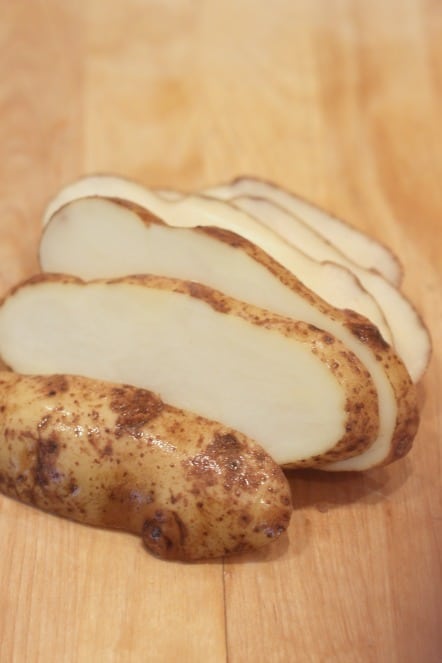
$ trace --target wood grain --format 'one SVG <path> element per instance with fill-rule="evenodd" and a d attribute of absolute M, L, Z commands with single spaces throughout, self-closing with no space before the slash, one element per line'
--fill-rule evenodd
<path fill-rule="evenodd" d="M 296 509 L 288 536 L 261 554 L 211 564 L 183 565 L 161 562 L 149 556 L 134 537 L 82 527 L 0 498 L 1 557 L 0 562 L 0 660 L 5 663 L 97 661 L 103 662 L 270 663 L 438 663 L 442 658 L 441 352 L 442 168 L 442 4 L 437 0 L 275 0 L 270 3 L 205 0 L 47 1 L 0 0 L 0 278 L 2 290 L 36 270 L 40 216 L 46 200 L 64 183 L 84 172 L 107 170 L 135 177 L 151 185 L 195 189 L 245 172 L 271 178 L 326 207 L 392 246 L 405 264 L 405 289 L 428 322 L 435 343 L 431 366 L 420 388 L 422 423 L 414 450 L 404 461 L 363 475 L 330 476 L 309 472 L 290 475 Z"/>

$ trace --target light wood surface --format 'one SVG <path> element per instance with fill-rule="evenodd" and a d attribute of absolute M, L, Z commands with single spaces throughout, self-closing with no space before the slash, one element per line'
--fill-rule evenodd
<path fill-rule="evenodd" d="M 288 536 L 263 553 L 207 564 L 183 565 L 158 561 L 144 551 L 137 537 L 81 527 L 0 497 L 0 662 L 5 663 L 149 662 L 158 663 L 438 663 L 442 660 L 441 567 L 442 527 L 441 464 L 441 403 L 442 277 L 442 3 L 437 0 L 239 0 L 78 0 L 0 0 L 0 278 L 2 290 L 37 269 L 36 253 L 43 205 L 58 187 L 86 171 L 115 171 L 154 186 L 198 188 L 245 172 L 272 178 L 372 233 L 395 249 L 405 268 L 404 288 L 428 322 L 435 343 L 431 366 L 420 388 L 422 422 L 414 450 L 403 462 L 362 475 L 291 474 L 295 508 Z"/>

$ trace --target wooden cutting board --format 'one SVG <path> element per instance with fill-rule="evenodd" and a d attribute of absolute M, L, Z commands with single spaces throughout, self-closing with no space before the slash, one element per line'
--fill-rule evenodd
<path fill-rule="evenodd" d="M 195 189 L 245 172 L 271 178 L 338 214 L 392 246 L 405 267 L 404 288 L 429 324 L 435 345 L 431 366 L 419 388 L 423 419 L 413 452 L 395 465 L 360 475 L 290 474 L 295 509 L 288 536 L 261 553 L 207 564 L 185 565 L 158 561 L 147 554 L 136 537 L 84 527 L 53 517 L 0 497 L 0 661 L 4 663 L 144 662 L 155 663 L 438 663 L 442 660 L 441 569 L 442 516 L 440 436 L 441 383 L 442 137 L 442 4 L 436 0 L 275 0 L 271 3 L 227 0 L 77 0 L 3 0 L 0 4 L 0 275 L 1 291 L 36 270 L 40 217 L 46 201 L 61 185 L 87 171 L 115 171 L 155 186 Z"/>

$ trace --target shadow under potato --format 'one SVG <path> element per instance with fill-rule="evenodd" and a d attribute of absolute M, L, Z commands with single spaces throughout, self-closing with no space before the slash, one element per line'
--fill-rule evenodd
<path fill-rule="evenodd" d="M 376 504 L 393 494 L 406 482 L 412 471 L 412 466 L 408 458 L 396 463 L 364 472 L 330 472 L 310 470 L 294 470 L 286 472 L 291 489 L 294 510 L 314 508 L 321 512 L 325 512 L 331 509 L 353 503 Z"/>

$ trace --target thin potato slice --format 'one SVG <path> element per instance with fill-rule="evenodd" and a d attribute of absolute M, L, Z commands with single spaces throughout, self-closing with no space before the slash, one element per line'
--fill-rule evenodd
<path fill-rule="evenodd" d="M 0 390 L 2 406 L 0 417 L 0 491 L 9 496 L 60 516 L 94 526 L 123 529 L 142 536 L 147 549 L 165 559 L 195 560 L 221 556 L 258 548 L 277 538 L 287 528 L 291 511 L 290 489 L 282 471 L 262 449 L 239 433 L 222 425 L 165 404 L 156 394 L 126 385 L 107 383 L 78 376 L 22 376 L 12 373 L 0 373 Z"/>
<path fill-rule="evenodd" d="M 302 252 L 291 246 L 276 233 L 270 230 L 249 215 L 231 206 L 216 200 L 199 196 L 185 196 L 176 201 L 169 201 L 136 183 L 117 176 L 96 175 L 83 178 L 65 187 L 49 204 L 44 214 L 43 223 L 47 223 L 54 212 L 67 203 L 78 198 L 97 195 L 119 198 L 141 205 L 170 225 L 185 227 L 208 226 L 220 227 L 235 232 L 259 246 L 298 277 L 304 284 L 336 308 L 351 309 L 363 315 L 376 325 L 387 342 L 391 342 L 391 334 L 384 316 L 375 300 L 362 287 L 354 275 L 338 265 L 330 263 L 320 265 Z"/>
<path fill-rule="evenodd" d="M 297 195 L 269 181 L 248 176 L 237 178 L 231 182 L 203 190 L 204 194 L 213 196 L 219 199 L 228 200 L 238 196 L 250 196 L 264 198 L 280 206 L 305 223 L 322 236 L 350 259 L 365 269 L 375 270 L 396 286 L 400 285 L 402 274 L 402 268 L 396 256 L 383 244 L 337 217 L 333 216 Z"/>
<path fill-rule="evenodd" d="M 252 215 L 277 233 L 290 244 L 301 249 L 316 261 L 332 261 L 345 267 L 353 273 L 368 293 L 372 295 L 381 307 L 392 335 L 392 342 L 398 354 L 402 357 L 413 380 L 417 382 L 425 372 L 431 352 L 431 343 L 428 331 L 419 315 L 411 304 L 399 290 L 379 274 L 360 267 L 348 259 L 329 243 L 325 241 L 315 232 L 291 214 L 272 202 L 264 199 L 241 196 L 231 200 L 232 204 Z"/>
<path fill-rule="evenodd" d="M 412 304 L 398 289 L 382 276 L 374 271 L 362 268 L 349 259 L 316 231 L 295 216 L 272 201 L 264 198 L 239 196 L 226 200 L 229 188 L 220 190 L 220 200 L 215 199 L 217 188 L 205 193 L 214 196 L 214 201 L 225 203 L 224 218 L 230 219 L 232 206 L 265 226 L 289 244 L 294 251 L 290 264 L 279 260 L 294 273 L 312 290 L 337 307 L 345 308 L 339 301 L 339 297 L 347 297 L 347 293 L 335 279 L 317 282 L 311 280 L 310 274 L 318 274 L 318 262 L 323 270 L 325 264 L 329 270 L 333 263 L 347 270 L 357 281 L 379 306 L 381 315 L 376 317 L 367 309 L 365 300 L 362 305 L 347 298 L 347 307 L 364 314 L 377 326 L 387 341 L 392 343 L 405 364 L 414 382 L 419 382 L 428 365 L 431 353 L 431 342 L 429 334 L 421 318 Z M 198 196 L 192 195 L 187 197 L 174 191 L 161 190 L 160 195 L 170 204 L 181 205 L 191 207 L 198 203 Z M 259 245 L 275 257 L 274 244 L 270 245 L 270 236 L 265 238 L 265 244 L 260 241 Z M 201 196 L 198 204 L 209 207 Z M 219 208 L 220 224 L 227 225 L 221 217 L 222 210 Z M 244 219 L 243 228 L 249 222 Z"/>
<path fill-rule="evenodd" d="M 334 280 L 327 281 L 326 285 L 317 284 L 310 280 L 310 272 L 317 273 L 317 267 L 311 264 L 312 260 L 321 263 L 321 268 L 328 267 L 333 263 L 348 270 L 357 280 L 379 306 L 382 318 L 376 317 L 348 299 L 348 307 L 365 314 L 370 320 L 376 324 L 386 340 L 392 344 L 404 362 L 414 382 L 418 382 L 422 377 L 428 365 L 431 354 L 431 339 L 422 319 L 410 301 L 384 276 L 372 269 L 367 269 L 358 265 L 331 242 L 328 235 L 322 237 L 314 225 L 307 224 L 304 218 L 311 206 L 306 203 L 302 219 L 275 203 L 273 199 L 235 194 L 236 186 L 227 185 L 204 192 L 216 199 L 219 192 L 219 201 L 226 203 L 225 216 L 230 218 L 231 212 L 228 206 L 233 206 L 263 224 L 276 233 L 296 250 L 296 266 L 293 258 L 291 270 L 298 275 L 305 284 L 335 306 L 343 308 L 334 292 L 347 297 L 347 293 L 341 289 L 340 284 Z M 158 192 L 166 201 L 185 204 L 185 196 L 174 191 L 161 190 Z M 346 225 L 336 220 L 338 228 L 345 229 Z M 238 190 L 242 189 L 243 180 L 238 180 Z M 195 205 L 196 198 L 193 194 L 189 199 Z M 370 239 L 361 233 L 361 238 Z M 269 242 L 266 246 L 259 244 L 268 250 Z M 331 295 L 324 288 L 331 290 Z M 313 218 L 316 218 L 313 207 Z M 246 188 L 249 180 L 245 180 Z"/>
<path fill-rule="evenodd" d="M 71 273 L 81 278 L 119 277 L 132 273 L 161 273 L 169 276 L 203 282 L 236 298 L 275 312 L 308 322 L 340 339 L 364 364 L 373 379 L 379 402 L 379 432 L 374 445 L 360 456 L 344 461 L 345 469 L 363 469 L 398 458 L 409 448 L 415 431 L 417 418 L 415 393 L 405 367 L 368 322 L 355 315 L 334 309 L 308 290 L 290 273 L 257 247 L 235 234 L 217 229 L 204 228 L 192 229 L 169 227 L 144 209 L 133 204 L 101 198 L 87 198 L 73 201 L 57 211 L 46 226 L 40 245 L 40 259 L 42 268 L 47 271 Z"/>
<path fill-rule="evenodd" d="M 152 389 L 174 406 L 192 411 L 236 429 L 258 442 L 279 464 L 289 466 L 310 466 L 354 455 L 370 445 L 378 434 L 378 407 L 376 390 L 368 372 L 355 355 L 331 335 L 309 324 L 298 322 L 243 303 L 197 283 L 162 277 L 146 276 L 87 282 L 61 275 L 40 275 L 15 288 L 4 301 L 0 309 L 0 355 L 17 372 L 33 374 L 72 373 Z"/>

